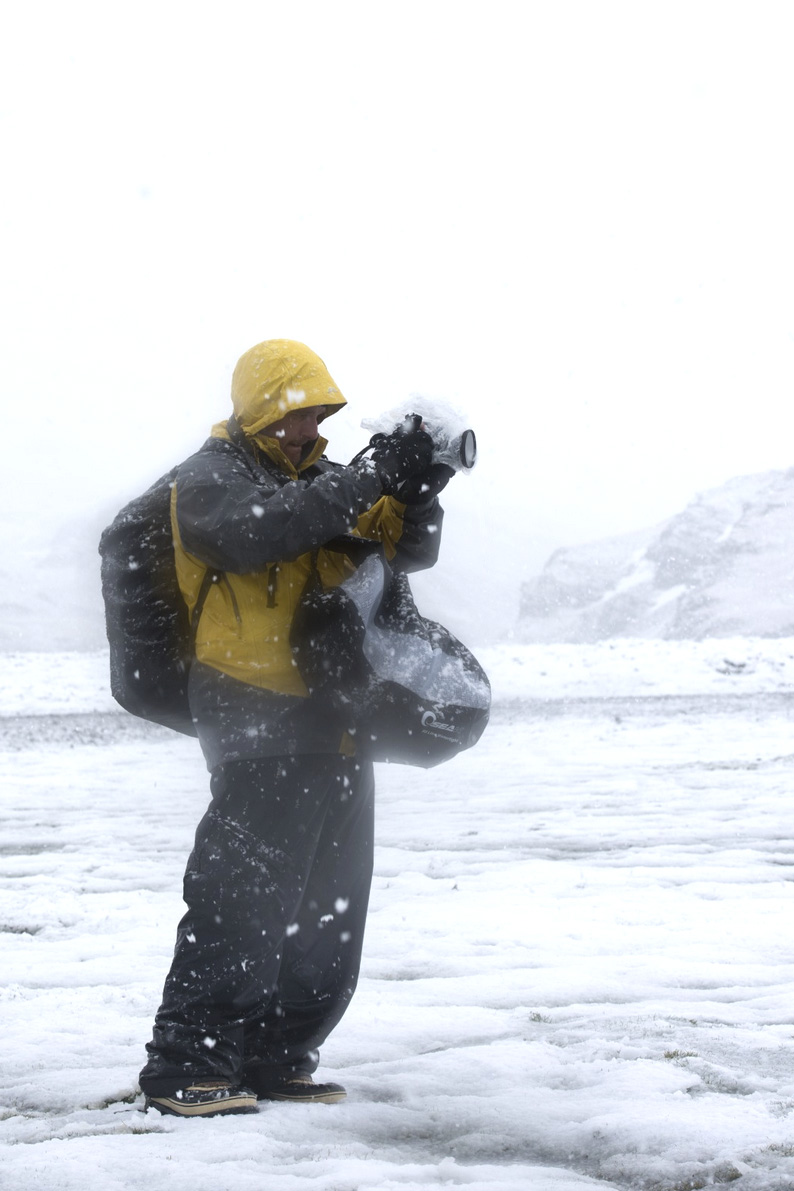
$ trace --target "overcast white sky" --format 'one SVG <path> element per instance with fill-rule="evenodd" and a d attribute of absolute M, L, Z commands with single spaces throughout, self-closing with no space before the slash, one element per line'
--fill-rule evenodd
<path fill-rule="evenodd" d="M 792 7 L 787 3 L 467 0 L 183 3 L 33 3 L 6 13 L 0 43 L 2 290 L 0 361 L 4 426 L 0 463 L 12 499 L 40 522 L 117 505 L 197 446 L 214 420 L 227 414 L 230 373 L 239 354 L 260 339 L 283 336 L 304 340 L 323 356 L 352 408 L 332 422 L 332 455 L 342 459 L 365 441 L 358 422 L 416 391 L 450 400 L 469 412 L 481 445 L 481 465 L 448 490 L 450 548 L 509 540 L 529 573 L 555 547 L 650 525 L 678 511 L 693 495 L 734 475 L 793 464 L 794 230 Z"/>

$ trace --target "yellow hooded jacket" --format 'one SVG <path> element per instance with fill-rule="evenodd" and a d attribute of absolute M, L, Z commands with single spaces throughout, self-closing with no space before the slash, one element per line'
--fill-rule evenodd
<path fill-rule="evenodd" d="M 371 464 L 345 468 L 321 458 L 328 442 L 319 437 L 297 468 L 282 451 L 276 438 L 262 433 L 293 409 L 324 406 L 326 418 L 347 403 L 320 358 L 303 345 L 289 340 L 270 340 L 253 348 L 239 360 L 232 382 L 233 418 L 214 427 L 209 441 L 180 468 L 172 494 L 172 525 L 179 584 L 191 614 L 208 567 L 219 573 L 206 598 L 196 634 L 196 658 L 202 664 L 249 685 L 287 696 L 308 695 L 290 650 L 290 630 L 297 603 L 311 573 L 313 556 L 325 586 L 337 585 L 353 568 L 344 554 L 324 549 L 322 544 L 347 531 L 382 542 L 387 556 L 409 570 L 433 564 L 438 552 L 438 524 L 431 532 L 421 518 L 415 524 L 403 503 L 380 495 L 380 482 Z"/>

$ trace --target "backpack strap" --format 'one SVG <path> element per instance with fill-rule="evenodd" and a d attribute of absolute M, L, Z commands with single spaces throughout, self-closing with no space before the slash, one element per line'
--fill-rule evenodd
<path fill-rule="evenodd" d="M 195 644 L 200 618 L 210 589 L 213 584 L 220 582 L 223 572 L 207 568 L 203 577 L 195 606 L 192 613 L 190 627 L 190 647 L 191 655 L 195 653 Z"/>

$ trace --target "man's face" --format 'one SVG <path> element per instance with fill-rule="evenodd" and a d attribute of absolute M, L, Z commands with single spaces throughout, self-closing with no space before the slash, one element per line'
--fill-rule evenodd
<path fill-rule="evenodd" d="M 307 444 L 314 443 L 319 433 L 319 424 L 326 415 L 326 406 L 313 406 L 292 411 L 276 422 L 267 427 L 263 432 L 267 436 L 276 438 L 284 454 L 296 466 L 301 463 Z"/>

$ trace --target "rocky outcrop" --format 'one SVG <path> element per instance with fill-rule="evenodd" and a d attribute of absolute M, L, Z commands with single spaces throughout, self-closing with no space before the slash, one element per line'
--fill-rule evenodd
<path fill-rule="evenodd" d="M 522 586 L 518 635 L 522 640 L 584 642 L 627 636 L 684 639 L 744 635 L 776 637 L 794 635 L 794 471 L 790 470 L 736 478 L 722 487 L 699 495 L 683 512 L 651 530 L 554 552 L 540 575 Z"/>

